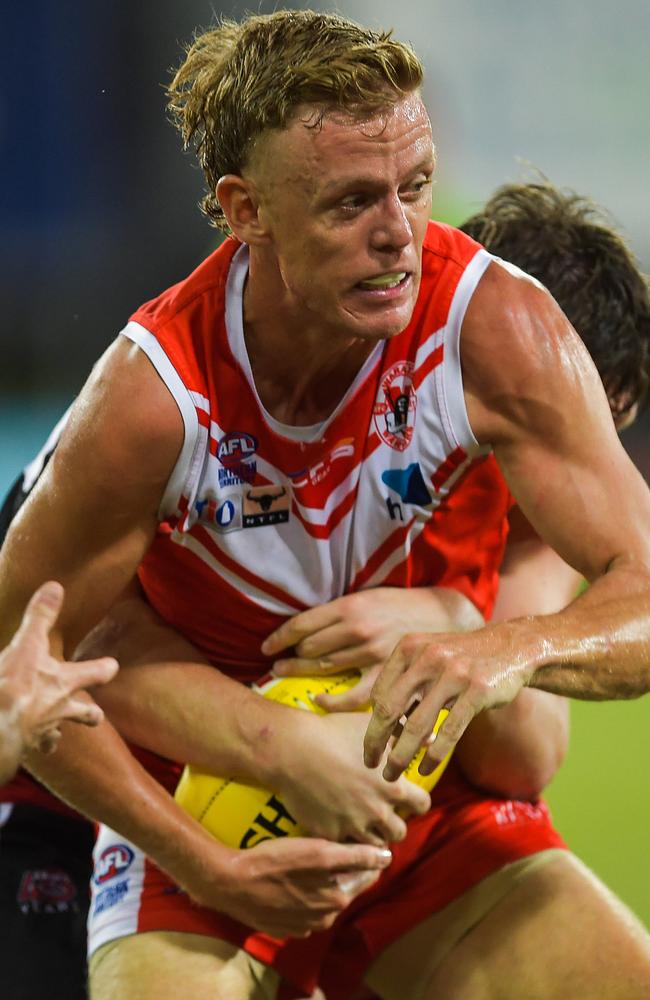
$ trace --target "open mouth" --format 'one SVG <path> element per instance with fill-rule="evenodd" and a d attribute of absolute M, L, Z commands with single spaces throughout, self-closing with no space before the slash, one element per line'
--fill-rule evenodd
<path fill-rule="evenodd" d="M 360 281 L 357 285 L 358 288 L 370 291 L 384 291 L 396 289 L 406 283 L 408 279 L 408 272 L 389 272 L 378 276 Z"/>

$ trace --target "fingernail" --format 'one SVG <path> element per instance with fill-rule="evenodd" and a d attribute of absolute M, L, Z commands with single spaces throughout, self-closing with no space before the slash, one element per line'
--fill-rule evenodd
<path fill-rule="evenodd" d="M 274 662 L 272 670 L 273 674 L 279 677 L 286 676 L 287 672 L 287 668 L 282 661 L 279 661 L 275 663 Z"/>
<path fill-rule="evenodd" d="M 392 852 L 387 848 L 378 848 L 378 854 L 381 861 L 388 865 L 392 860 Z"/>
<path fill-rule="evenodd" d="M 271 650 L 272 646 L 268 639 L 263 641 L 261 645 L 261 652 L 265 655 L 270 655 Z"/>

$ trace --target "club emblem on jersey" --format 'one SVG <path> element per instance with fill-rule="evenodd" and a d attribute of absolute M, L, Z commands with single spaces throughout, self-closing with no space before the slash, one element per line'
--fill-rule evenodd
<path fill-rule="evenodd" d="M 251 487 L 244 491 L 243 498 L 243 527 L 247 528 L 284 523 L 289 521 L 290 501 L 290 494 L 285 486 L 269 484 L 265 486 Z"/>
<path fill-rule="evenodd" d="M 392 366 L 382 377 L 377 400 L 374 407 L 374 416 L 375 426 L 382 440 L 392 448 L 398 451 L 404 451 L 412 440 L 417 401 L 412 379 L 414 367 L 412 362 L 402 361 Z"/>
<path fill-rule="evenodd" d="M 254 458 L 258 445 L 257 438 L 246 432 L 234 431 L 226 434 L 217 443 L 216 455 L 222 467 L 218 473 L 219 483 L 221 487 L 253 482 L 256 474 L 256 462 Z"/>

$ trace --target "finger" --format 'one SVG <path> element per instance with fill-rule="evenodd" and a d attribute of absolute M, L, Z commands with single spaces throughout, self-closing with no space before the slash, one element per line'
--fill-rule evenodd
<path fill-rule="evenodd" d="M 296 656 L 308 658 L 316 658 L 338 654 L 340 658 L 349 654 L 349 650 L 359 646 L 359 638 L 346 622 L 338 622 L 313 632 L 302 639 L 295 645 Z"/>
<path fill-rule="evenodd" d="M 378 823 L 375 827 L 369 827 L 364 830 L 360 829 L 356 831 L 349 839 L 354 840 L 355 842 L 382 847 L 388 842 L 392 841 L 396 838 L 390 836 L 390 831 L 385 827 Z"/>
<path fill-rule="evenodd" d="M 353 688 L 339 694 L 319 694 L 314 696 L 314 702 L 328 713 L 361 711 L 369 707 L 370 684 L 367 688 L 361 687 L 362 681 Z"/>
<path fill-rule="evenodd" d="M 354 898 L 374 884 L 380 878 L 380 872 L 374 871 L 375 872 L 344 873 L 337 876 L 337 882 L 340 889 L 352 898 Z"/>
<path fill-rule="evenodd" d="M 323 694 L 315 696 L 314 701 L 318 706 L 328 712 L 342 712 L 357 711 L 368 708 L 370 703 L 370 695 L 375 680 L 379 671 L 379 666 L 365 672 L 355 686 L 346 691 L 339 694 Z"/>
<path fill-rule="evenodd" d="M 94 702 L 88 699 L 70 697 L 63 708 L 57 711 L 57 716 L 61 721 L 65 720 L 81 724 L 92 727 L 99 725 L 104 718 L 104 714 L 101 708 Z"/>
<path fill-rule="evenodd" d="M 62 585 L 55 581 L 49 581 L 40 586 L 32 596 L 26 608 L 17 636 L 20 641 L 27 633 L 39 638 L 46 639 L 57 618 L 63 604 L 64 592 Z"/>
<path fill-rule="evenodd" d="M 396 791 L 395 802 L 399 810 L 399 814 L 402 818 L 413 815 L 423 815 L 430 810 L 431 800 L 429 793 L 409 779 L 405 777 L 399 779 L 395 786 Z"/>
<path fill-rule="evenodd" d="M 289 676 L 309 676 L 320 675 L 327 676 L 349 670 L 360 669 L 368 665 L 367 661 L 369 657 L 356 655 L 358 654 L 353 649 L 337 652 L 325 657 L 317 658 L 306 658 L 298 656 L 285 659 L 277 660 L 273 663 L 272 669 L 273 673 L 280 677 Z"/>
<path fill-rule="evenodd" d="M 107 683 L 118 673 L 118 663 L 113 657 L 103 657 L 98 659 L 62 664 L 65 682 L 71 692 Z"/>
<path fill-rule="evenodd" d="M 392 853 L 388 848 L 362 844 L 337 844 L 327 841 L 321 841 L 320 844 L 325 845 L 322 856 L 316 857 L 312 849 L 313 866 L 327 869 L 330 873 L 360 871 L 380 871 L 387 867 L 392 862 Z"/>
<path fill-rule="evenodd" d="M 298 614 L 289 619 L 267 637 L 261 647 L 262 653 L 267 656 L 273 656 L 285 649 L 294 646 L 307 636 L 331 625 L 338 621 L 338 613 L 331 608 L 335 601 L 312 608 Z"/>
<path fill-rule="evenodd" d="M 364 761 L 367 767 L 373 768 L 379 765 L 395 726 L 412 702 L 415 691 L 407 675 L 404 675 L 408 662 L 404 647 L 404 640 L 398 645 L 380 672 L 371 692 L 372 715 L 364 739 Z"/>
<path fill-rule="evenodd" d="M 406 823 L 393 808 L 387 808 L 385 813 L 381 818 L 373 824 L 372 831 L 368 831 L 366 835 L 371 832 L 383 838 L 384 842 L 391 843 L 396 843 L 401 842 L 405 838 L 407 831 Z"/>
<path fill-rule="evenodd" d="M 418 769 L 422 775 L 428 775 L 451 753 L 476 714 L 477 706 L 473 704 L 469 696 L 465 695 L 460 697 L 450 709 L 449 714 L 438 730 L 437 734 L 432 733 L 427 742 L 427 749 Z"/>
<path fill-rule="evenodd" d="M 451 691 L 445 689 L 442 684 L 438 684 L 430 691 L 404 721 L 402 731 L 390 750 L 382 776 L 389 781 L 394 781 L 406 769 L 413 758 L 421 748 L 429 745 L 434 726 L 440 711 L 453 697 Z"/>

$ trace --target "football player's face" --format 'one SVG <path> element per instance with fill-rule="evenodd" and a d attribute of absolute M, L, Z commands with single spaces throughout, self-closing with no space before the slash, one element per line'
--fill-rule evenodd
<path fill-rule="evenodd" d="M 261 216 L 269 237 L 269 255 L 279 273 L 286 301 L 311 324 L 316 318 L 326 329 L 370 340 L 389 338 L 406 327 L 412 314 L 420 285 L 422 245 L 431 209 L 431 179 L 434 167 L 434 150 L 429 118 L 418 93 L 405 97 L 388 110 L 361 122 L 328 113 L 318 125 L 311 108 L 285 129 L 267 134 L 256 151 L 257 163 L 263 163 Z"/>

